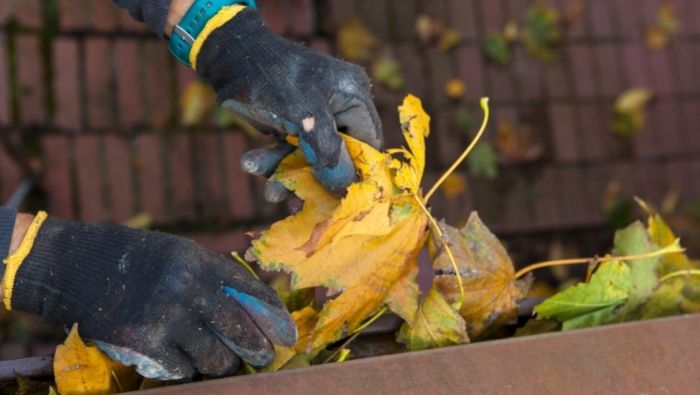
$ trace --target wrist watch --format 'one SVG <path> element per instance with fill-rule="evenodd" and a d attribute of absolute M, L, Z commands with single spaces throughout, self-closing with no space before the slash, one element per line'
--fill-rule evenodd
<path fill-rule="evenodd" d="M 186 65 L 191 66 L 189 55 L 193 44 L 197 37 L 202 31 L 209 20 L 223 8 L 229 6 L 240 4 L 253 9 L 258 9 L 255 0 L 195 0 L 178 24 L 174 28 L 170 39 L 169 48 L 171 52 L 177 60 Z"/>

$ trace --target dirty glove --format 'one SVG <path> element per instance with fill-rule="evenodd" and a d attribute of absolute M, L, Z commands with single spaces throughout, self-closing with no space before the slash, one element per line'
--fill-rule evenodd
<path fill-rule="evenodd" d="M 163 233 L 133 229 L 111 224 L 84 224 L 46 217 L 46 213 L 39 213 L 30 227 L 20 247 L 8 258 L 4 280 L 4 302 L 6 307 L 40 315 L 45 320 L 68 325 L 78 322 L 80 335 L 95 342 L 107 354 L 127 365 L 135 365 L 139 373 L 146 377 L 165 380 L 187 379 L 198 373 L 215 376 L 231 374 L 238 368 L 241 359 L 258 368 L 269 363 L 274 355 L 272 343 L 291 345 L 295 343 L 296 331 L 294 323 L 271 289 L 251 276 L 243 267 L 184 238 Z"/>
<path fill-rule="evenodd" d="M 362 68 L 313 51 L 277 36 L 264 26 L 256 11 L 242 6 L 223 8 L 208 24 L 220 26 L 210 32 L 205 29 L 197 38 L 189 55 L 192 65 L 216 90 L 219 102 L 226 108 L 250 121 L 256 126 L 276 131 L 281 135 L 298 136 L 300 145 L 318 180 L 332 192 L 341 194 L 356 177 L 354 166 L 338 130 L 343 129 L 350 135 L 378 148 L 382 145 L 381 125 L 370 92 L 370 81 Z M 285 144 L 274 149 L 253 151 L 242 159 L 244 170 L 257 175 L 269 176 L 279 162 L 291 149 Z M 284 198 L 280 188 L 268 184 L 265 193 L 267 200 L 278 201 Z"/>

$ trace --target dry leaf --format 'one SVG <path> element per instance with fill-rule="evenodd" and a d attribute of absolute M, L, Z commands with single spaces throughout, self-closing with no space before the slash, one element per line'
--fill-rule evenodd
<path fill-rule="evenodd" d="M 202 123 L 204 119 L 212 110 L 216 106 L 215 94 L 214 90 L 207 84 L 198 80 L 194 80 L 187 85 L 181 94 L 179 103 L 181 123 L 185 126 L 193 126 Z"/>
<path fill-rule="evenodd" d="M 459 31 L 453 28 L 448 28 L 443 33 L 438 44 L 439 49 L 444 52 L 448 52 L 458 46 L 461 40 L 461 35 Z"/>
<path fill-rule="evenodd" d="M 360 62 L 370 60 L 377 43 L 376 39 L 359 18 L 352 18 L 341 26 L 337 35 L 337 43 L 338 49 L 342 57 L 350 61 L 356 61 Z"/>
<path fill-rule="evenodd" d="M 290 366 L 293 360 L 293 367 L 301 367 L 304 363 L 309 364 L 309 358 L 305 353 L 305 349 L 310 339 L 312 331 L 318 320 L 317 312 L 312 307 L 306 307 L 302 309 L 291 313 L 292 318 L 295 322 L 298 334 L 297 341 L 294 347 L 286 347 L 275 345 L 275 357 L 271 364 L 266 367 L 263 371 L 275 371 L 282 370 Z"/>
<path fill-rule="evenodd" d="M 659 50 L 667 47 L 675 34 L 677 34 L 680 28 L 680 23 L 676 15 L 675 10 L 672 4 L 666 3 L 667 4 L 660 5 L 657 11 L 656 21 L 656 25 L 648 27 L 645 34 L 645 40 L 648 48 L 654 50 Z"/>
<path fill-rule="evenodd" d="M 633 88 L 623 92 L 616 100 L 614 104 L 614 116 L 612 124 L 612 129 L 614 133 L 625 136 L 633 135 L 640 131 L 644 126 L 646 122 L 646 106 L 652 100 L 654 95 L 649 89 L 643 88 Z"/>
<path fill-rule="evenodd" d="M 503 31 L 503 38 L 509 43 L 516 41 L 520 37 L 520 33 L 518 25 L 516 21 L 510 20 L 505 25 Z"/>
<path fill-rule="evenodd" d="M 395 91 L 401 90 L 404 86 L 404 81 L 400 63 L 391 56 L 385 55 L 374 61 L 372 68 L 373 79 L 378 82 L 384 85 L 388 88 Z"/>
<path fill-rule="evenodd" d="M 468 343 L 469 339 L 467 334 L 465 321 L 445 300 L 443 296 L 433 288 L 431 289 L 422 301 L 412 325 L 404 322 L 397 336 L 397 341 L 406 345 L 408 350 L 419 350 Z"/>
<path fill-rule="evenodd" d="M 273 177 L 291 190 L 305 202 L 300 212 L 274 224 L 258 239 L 254 241 L 250 252 L 265 269 L 282 269 L 292 273 L 292 289 L 325 286 L 338 297 L 324 304 L 305 350 L 312 355 L 350 333 L 385 304 L 408 321 L 415 314 L 405 307 L 406 301 L 398 307 L 396 301 L 404 299 L 401 294 L 415 295 L 415 277 L 416 257 L 427 236 L 428 217 L 419 206 L 414 195 L 418 192 L 425 165 L 425 138 L 428 134 L 429 118 L 416 97 L 408 96 L 399 110 L 401 123 L 408 148 L 392 150 L 392 154 L 382 153 L 359 141 L 346 136 L 345 142 L 357 168 L 361 181 L 350 186 L 346 196 L 341 200 L 329 194 L 315 179 L 301 152 L 296 151 L 283 160 Z M 391 155 L 403 155 L 403 162 Z"/>
<path fill-rule="evenodd" d="M 444 89 L 445 95 L 449 98 L 454 100 L 458 100 L 462 98 L 466 91 L 466 85 L 462 79 L 456 78 L 451 78 L 445 85 Z"/>
<path fill-rule="evenodd" d="M 416 22 L 416 32 L 420 40 L 425 44 L 429 43 L 442 35 L 445 29 L 444 25 L 441 21 L 437 20 L 430 16 L 425 14 L 422 14 L 417 17 Z"/>
<path fill-rule="evenodd" d="M 112 360 L 103 353 L 94 345 L 86 345 L 79 336 L 77 323 L 72 328 L 64 344 L 57 347 L 54 358 L 54 376 L 59 393 L 63 395 L 77 394 L 81 395 L 88 394 L 112 394 L 120 391 L 120 386 L 115 377 L 124 382 L 131 381 L 128 377 L 133 377 L 133 370 L 122 365 Z M 122 388 L 126 391 L 131 388 Z"/>
<path fill-rule="evenodd" d="M 452 173 L 445 179 L 440 187 L 440 189 L 447 199 L 449 200 L 453 199 L 463 193 L 467 190 L 467 182 L 464 176 L 458 173 Z"/>
<path fill-rule="evenodd" d="M 472 212 L 465 226 L 460 230 L 444 224 L 445 239 L 454 255 L 464 285 L 465 297 L 459 313 L 467 321 L 469 337 L 475 340 L 488 332 L 514 322 L 517 317 L 518 301 L 526 296 L 530 284 L 529 280 L 516 280 L 514 268 L 510 258 L 502 244 L 486 227 L 481 221 L 476 212 Z M 443 240 L 431 238 L 430 249 L 435 275 L 434 283 L 438 291 L 445 296 L 448 302 L 453 303 L 459 299 L 460 293 L 454 269 L 443 247 Z"/>
<path fill-rule="evenodd" d="M 519 125 L 517 127 L 512 123 L 508 121 L 502 121 L 499 125 L 496 143 L 496 147 L 504 161 L 508 163 L 523 163 L 532 162 L 538 160 L 544 152 L 543 146 L 533 139 L 531 127 Z"/>
<path fill-rule="evenodd" d="M 652 50 L 659 50 L 663 49 L 667 47 L 671 39 L 670 35 L 667 31 L 660 27 L 656 26 L 653 26 L 646 29 L 645 36 L 645 42 L 648 48 Z"/>

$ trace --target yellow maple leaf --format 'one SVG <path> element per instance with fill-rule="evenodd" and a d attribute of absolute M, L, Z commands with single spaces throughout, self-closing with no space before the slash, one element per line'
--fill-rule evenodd
<path fill-rule="evenodd" d="M 359 327 L 366 319 L 386 305 L 406 320 L 412 320 L 416 310 L 418 292 L 415 284 L 416 258 L 427 237 L 428 216 L 416 199 L 425 165 L 425 138 L 429 133 L 429 118 L 423 110 L 419 99 L 409 95 L 399 109 L 400 119 L 408 147 L 385 154 L 357 140 L 344 136 L 348 149 L 357 169 L 360 181 L 350 186 L 345 197 L 340 199 L 329 194 L 315 179 L 301 152 L 296 151 L 283 160 L 273 177 L 291 190 L 305 202 L 302 211 L 274 224 L 252 243 L 251 252 L 265 269 L 283 269 L 292 273 L 292 289 L 324 286 L 337 296 L 322 307 L 306 348 L 307 352 L 314 354 Z M 405 161 L 391 156 L 399 152 Z"/>
<path fill-rule="evenodd" d="M 124 390 L 134 389 L 131 384 L 138 384 L 138 377 L 132 368 L 126 367 L 118 362 L 112 360 L 93 345 L 86 345 L 79 336 L 77 323 L 72 328 L 63 345 L 59 345 L 55 352 L 53 369 L 58 392 L 63 395 L 78 394 L 82 395 L 89 394 L 112 394 Z"/>
<path fill-rule="evenodd" d="M 423 300 L 417 312 L 417 316 L 412 325 L 406 322 L 402 326 L 397 337 L 397 341 L 405 344 L 409 350 L 418 350 L 466 343 L 470 342 L 466 330 L 466 324 L 462 317 L 447 303 L 442 295 L 432 287 L 429 292 Z"/>
<path fill-rule="evenodd" d="M 461 316 L 466 320 L 470 338 L 476 339 L 490 331 L 513 322 L 517 317 L 517 302 L 526 296 L 530 283 L 526 280 L 516 280 L 513 264 L 505 249 L 500 242 L 486 227 L 475 212 L 472 212 L 465 226 L 461 230 L 443 224 L 443 240 L 434 237 L 429 245 L 435 273 L 434 284 L 439 292 L 450 302 L 460 299 L 460 291 L 454 267 L 450 261 L 443 246 L 446 240 L 455 258 L 464 288 L 464 299 L 459 311 Z"/>
<path fill-rule="evenodd" d="M 371 32 L 367 28 L 361 19 L 355 17 L 344 23 L 339 29 L 337 33 L 337 47 L 342 57 L 350 61 L 366 61 L 371 58 L 377 45 L 377 40 Z"/>
<path fill-rule="evenodd" d="M 284 369 L 294 365 L 294 367 L 305 364 L 309 365 L 309 359 L 304 354 L 306 345 L 308 344 L 312 331 L 316 324 L 318 319 L 317 313 L 312 307 L 306 307 L 302 309 L 291 313 L 292 318 L 295 322 L 298 335 L 296 344 L 292 347 L 286 347 L 275 345 L 275 357 L 271 364 L 262 371 L 275 371 Z"/>

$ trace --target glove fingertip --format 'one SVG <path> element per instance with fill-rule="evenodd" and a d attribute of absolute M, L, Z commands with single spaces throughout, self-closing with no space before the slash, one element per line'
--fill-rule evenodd
<path fill-rule="evenodd" d="M 337 165 L 333 167 L 318 168 L 314 167 L 313 170 L 314 176 L 332 193 L 336 195 L 343 195 L 346 191 L 348 186 L 357 180 L 357 177 L 354 165 L 344 145 L 341 148 Z"/>

